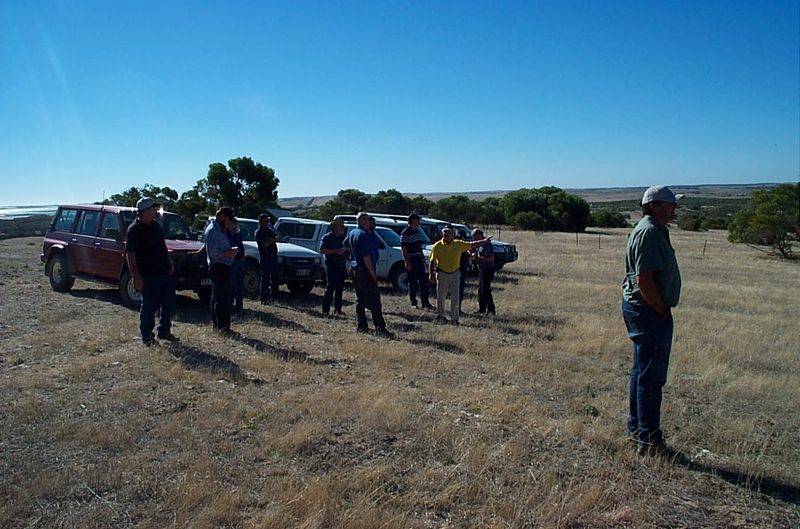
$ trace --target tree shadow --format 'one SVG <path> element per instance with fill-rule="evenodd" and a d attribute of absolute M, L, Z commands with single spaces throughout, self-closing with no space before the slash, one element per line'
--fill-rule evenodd
<path fill-rule="evenodd" d="M 248 376 L 243 372 L 238 364 L 226 357 L 211 354 L 194 347 L 178 343 L 173 344 L 166 344 L 166 348 L 171 354 L 182 362 L 184 366 L 190 369 L 201 370 L 207 370 L 213 373 L 222 375 L 234 382 L 239 383 L 251 383 L 257 385 L 262 385 L 264 381 L 256 377 Z"/>
<path fill-rule="evenodd" d="M 717 477 L 731 484 L 753 491 L 759 492 L 784 502 L 800 506 L 800 487 L 766 476 L 758 476 L 739 471 L 718 467 L 696 461 L 677 450 L 668 447 L 666 456 L 674 463 L 689 470 Z"/>

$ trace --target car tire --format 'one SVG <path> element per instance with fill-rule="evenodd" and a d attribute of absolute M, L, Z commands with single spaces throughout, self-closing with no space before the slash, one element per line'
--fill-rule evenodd
<path fill-rule="evenodd" d="M 286 284 L 290 292 L 294 294 L 307 294 L 311 292 L 314 287 L 314 282 L 310 280 L 302 280 L 298 281 L 291 281 Z"/>
<path fill-rule="evenodd" d="M 260 267 L 257 263 L 251 262 L 247 262 L 245 265 L 245 269 L 243 279 L 244 296 L 248 298 L 255 299 L 259 298 L 260 288 L 261 272 Z"/>
<path fill-rule="evenodd" d="M 69 264 L 66 256 L 62 253 L 57 253 L 50 258 L 47 269 L 50 283 L 53 290 L 60 292 L 65 292 L 70 290 L 74 284 L 74 278 L 69 272 Z"/>
<path fill-rule="evenodd" d="M 133 276 L 127 269 L 121 277 L 118 288 L 122 304 L 127 307 L 132 308 L 137 308 L 140 306 L 142 298 L 140 293 L 135 289 Z"/>
<path fill-rule="evenodd" d="M 400 263 L 394 267 L 391 272 L 390 277 L 391 282 L 395 290 L 401 293 L 405 293 L 409 292 L 410 288 L 407 270 L 405 268 L 402 263 Z"/>

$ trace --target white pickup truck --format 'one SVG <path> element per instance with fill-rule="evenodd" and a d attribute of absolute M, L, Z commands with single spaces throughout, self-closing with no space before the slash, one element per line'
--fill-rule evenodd
<path fill-rule="evenodd" d="M 403 293 L 408 292 L 409 288 L 408 278 L 403 259 L 399 235 L 389 227 L 379 225 L 375 227 L 379 246 L 379 259 L 376 269 L 376 273 L 379 279 L 389 281 L 396 290 Z M 321 246 L 322 238 L 330 229 L 330 223 L 318 220 L 290 217 L 282 217 L 273 225 L 277 232 L 293 243 L 318 252 Z M 356 224 L 346 223 L 344 228 L 348 231 L 355 228 Z M 425 249 L 424 254 L 426 266 L 430 255 L 429 250 Z"/>

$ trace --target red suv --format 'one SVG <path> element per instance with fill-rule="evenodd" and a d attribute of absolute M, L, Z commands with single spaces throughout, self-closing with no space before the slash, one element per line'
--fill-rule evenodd
<path fill-rule="evenodd" d="M 136 308 L 141 302 L 140 293 L 136 291 L 125 257 L 125 241 L 128 227 L 136 218 L 136 208 L 104 205 L 64 205 L 59 207 L 44 237 L 41 259 L 45 266 L 45 272 L 54 290 L 64 292 L 72 288 L 76 277 L 117 285 L 123 305 Z M 155 219 L 162 225 L 169 254 L 174 264 L 176 290 L 194 290 L 202 300 L 210 299 L 210 279 L 208 275 L 205 252 L 195 254 L 204 244 L 190 239 L 190 233 L 182 218 L 174 213 L 162 212 Z"/>

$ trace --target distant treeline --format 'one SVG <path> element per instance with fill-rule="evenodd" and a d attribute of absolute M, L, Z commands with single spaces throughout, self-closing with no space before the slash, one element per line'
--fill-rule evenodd
<path fill-rule="evenodd" d="M 0 220 L 0 240 L 19 237 L 43 236 L 51 220 L 51 216 L 45 215 L 37 215 L 21 218 Z"/>

